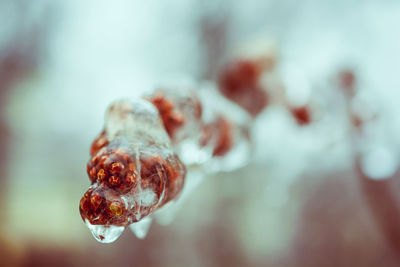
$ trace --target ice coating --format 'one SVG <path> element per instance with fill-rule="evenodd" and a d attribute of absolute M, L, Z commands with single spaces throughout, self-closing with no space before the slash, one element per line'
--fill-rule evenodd
<path fill-rule="evenodd" d="M 173 143 L 178 143 L 186 139 L 191 138 L 191 139 L 195 138 L 201 125 L 202 110 L 202 106 L 194 90 L 191 90 L 187 88 L 182 88 L 177 86 L 176 88 L 165 88 L 156 90 L 154 93 L 146 97 L 153 105 L 157 108 L 164 126 Z"/>
<path fill-rule="evenodd" d="M 203 135 L 202 144 L 205 146 L 212 142 L 213 150 L 212 152 L 213 156 L 218 157 L 224 156 L 227 153 L 232 149 L 234 142 L 234 137 L 232 133 L 233 129 L 232 123 L 225 117 L 219 114 L 213 121 L 205 125 L 203 129 Z"/>
<path fill-rule="evenodd" d="M 157 109 L 150 103 L 145 100 L 139 100 L 134 102 L 122 101 L 116 102 L 110 106 L 106 114 L 105 129 L 93 143 L 91 150 L 91 158 L 87 166 L 88 174 L 92 184 L 80 201 L 80 212 L 83 219 L 92 231 L 93 235 L 99 240 L 103 236 L 102 242 L 113 242 L 115 239 L 105 235 L 116 236 L 116 227 L 125 227 L 140 220 L 149 215 L 177 196 L 182 189 L 186 172 L 186 168 L 171 148 L 169 139 L 160 120 Z"/>
<path fill-rule="evenodd" d="M 91 185 L 82 198 L 80 204 L 81 216 L 97 240 L 104 243 L 115 241 L 128 226 L 138 238 L 144 238 L 154 217 L 163 223 L 170 222 L 183 200 L 177 197 L 183 189 L 186 172 L 186 167 L 201 169 L 206 172 L 230 171 L 243 166 L 249 162 L 251 147 L 248 121 L 251 121 L 249 115 L 242 109 L 221 96 L 215 87 L 201 90 L 201 96 L 192 90 L 170 89 L 160 89 L 150 95 L 135 101 L 120 100 L 112 104 L 106 112 L 104 129 L 94 141 L 90 150 L 91 158 L 86 166 Z"/>
<path fill-rule="evenodd" d="M 148 232 L 152 222 L 152 218 L 146 217 L 147 218 L 143 218 L 141 221 L 131 224 L 129 227 L 134 234 L 135 234 L 137 238 L 142 239 L 144 239 L 146 236 Z"/>
<path fill-rule="evenodd" d="M 185 182 L 184 186 L 180 195 L 175 200 L 168 203 L 154 213 L 154 218 L 158 224 L 163 225 L 167 225 L 171 223 L 174 219 L 176 215 L 179 210 L 184 204 L 187 199 L 205 178 L 205 173 L 199 168 L 192 168 L 188 173 Z"/>
<path fill-rule="evenodd" d="M 86 219 L 85 223 L 86 222 L 87 227 L 91 230 L 92 234 L 96 240 L 102 243 L 111 243 L 118 239 L 122 233 L 125 229 L 125 227 L 123 226 L 114 226 L 112 225 L 108 226 L 98 225 L 94 225 L 90 224 Z"/>
<path fill-rule="evenodd" d="M 146 97 L 158 110 L 161 119 L 165 128 L 171 139 L 171 141 L 175 150 L 179 156 L 186 165 L 200 164 L 209 159 L 212 155 L 211 149 L 206 148 L 199 143 L 202 137 L 202 129 L 203 125 L 202 116 L 203 108 L 198 96 L 195 91 L 187 88 L 177 85 L 171 87 L 159 89 L 152 94 Z"/>
<path fill-rule="evenodd" d="M 157 89 L 152 95 L 145 97 L 155 105 L 159 112 L 164 125 L 172 141 L 174 149 L 185 164 L 189 166 L 198 165 L 203 165 L 207 171 L 230 171 L 243 166 L 247 164 L 249 160 L 250 144 L 249 123 L 251 120 L 250 116 L 241 108 L 234 104 L 218 93 L 218 89 L 213 84 L 205 83 L 196 91 L 185 88 L 178 87 L 166 89 Z"/>
<path fill-rule="evenodd" d="M 248 162 L 249 155 L 245 149 L 239 152 L 242 156 L 232 161 L 232 153 L 229 153 L 241 145 L 243 140 L 247 144 L 249 140 L 248 127 L 243 127 L 242 122 L 247 122 L 251 119 L 243 110 L 220 95 L 215 87 L 205 86 L 196 92 L 186 88 L 177 88 L 159 89 L 152 94 L 146 97 L 158 110 L 164 126 L 172 140 L 173 146 L 182 160 L 186 165 L 201 164 L 205 166 L 207 170 L 230 170 L 234 169 L 233 165 L 240 167 L 244 165 Z M 231 167 L 226 166 L 228 162 L 232 162 Z"/>
<path fill-rule="evenodd" d="M 204 165 L 206 165 L 206 171 L 210 172 L 223 171 L 232 171 L 247 165 L 251 158 L 252 147 L 251 136 L 251 118 L 243 109 L 232 103 L 222 96 L 212 84 L 205 83 L 199 92 L 200 98 L 204 108 L 203 120 L 204 124 L 202 131 L 202 137 L 201 141 L 202 145 L 211 148 L 212 156 Z"/>
<path fill-rule="evenodd" d="M 247 165 L 251 157 L 252 144 L 251 143 L 249 129 L 245 127 L 235 124 L 225 116 L 219 114 L 212 122 L 205 125 L 203 131 L 204 135 L 203 142 L 204 146 L 210 146 L 213 148 L 212 153 L 213 157 L 204 164 L 207 172 L 228 171 L 232 171 Z"/>

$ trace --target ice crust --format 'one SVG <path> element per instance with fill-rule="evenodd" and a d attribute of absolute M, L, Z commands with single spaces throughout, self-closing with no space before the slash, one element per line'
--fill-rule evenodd
<path fill-rule="evenodd" d="M 108 108 L 105 118 L 105 139 L 104 146 L 95 151 L 92 159 L 93 163 L 88 169 L 94 168 L 98 178 L 94 177 L 92 185 L 82 198 L 80 206 L 81 214 L 96 240 L 105 243 L 113 242 L 119 237 L 127 226 L 132 225 L 131 229 L 138 238 L 144 238 L 151 223 L 149 215 L 177 196 L 181 190 L 186 172 L 185 168 L 173 150 L 170 140 L 163 127 L 157 109 L 146 100 L 140 99 L 133 101 L 122 100 L 114 103 Z M 125 185 L 127 177 L 133 178 L 134 182 Z"/>
<path fill-rule="evenodd" d="M 248 114 L 239 107 L 219 95 L 215 87 L 205 84 L 198 95 L 193 91 L 187 90 L 160 89 L 150 96 L 132 101 L 122 100 L 114 102 L 108 109 L 105 116 L 104 139 L 97 143 L 92 156 L 101 158 L 110 157 L 112 162 L 122 162 L 117 167 L 122 170 L 134 166 L 130 175 L 137 178 L 132 188 L 124 187 L 116 193 L 112 183 L 98 179 L 93 175 L 97 172 L 97 177 L 103 178 L 103 173 L 99 174 L 99 168 L 105 168 L 95 160 L 88 168 L 89 174 L 93 172 L 92 185 L 81 201 L 81 214 L 96 240 L 105 243 L 114 242 L 128 226 L 138 239 L 145 238 L 153 220 L 163 225 L 171 223 L 179 209 L 190 194 L 197 187 L 207 174 L 220 171 L 231 171 L 249 164 L 252 148 L 250 126 L 251 120 Z M 105 198 L 106 206 L 100 206 L 105 202 L 97 201 L 101 197 Z M 190 171 L 183 183 L 186 172 L 185 166 Z M 143 170 L 151 170 L 145 177 Z M 107 169 L 104 173 L 113 171 Z M 110 215 L 110 209 L 114 214 Z"/>

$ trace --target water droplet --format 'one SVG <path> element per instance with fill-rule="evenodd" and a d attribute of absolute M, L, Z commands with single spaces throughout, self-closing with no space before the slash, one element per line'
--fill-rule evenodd
<path fill-rule="evenodd" d="M 131 230 L 135 235 L 138 239 L 144 239 L 146 236 L 148 232 L 152 222 L 152 219 L 148 217 L 146 217 L 144 218 L 138 222 L 134 223 L 129 226 Z"/>
<path fill-rule="evenodd" d="M 96 240 L 102 243 L 111 243 L 118 239 L 126 227 L 122 226 L 116 226 L 94 225 L 90 224 L 86 219 L 86 224 L 88 228 L 89 228 Z"/>

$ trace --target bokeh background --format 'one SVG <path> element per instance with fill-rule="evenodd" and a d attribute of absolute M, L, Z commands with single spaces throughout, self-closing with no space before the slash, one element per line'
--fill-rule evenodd
<path fill-rule="evenodd" d="M 315 1 L 269 0 L 242 0 L 100 1 L 0 0 L 0 249 L 0 266 L 400 266 L 400 207 L 399 196 L 400 109 L 399 52 L 400 2 L 393 0 L 374 1 L 336 0 Z M 275 40 L 279 48 L 279 71 L 286 88 L 297 97 L 307 94 L 323 105 L 323 119 L 304 127 L 299 127 L 284 108 L 277 106 L 268 107 L 254 122 L 255 155 L 249 165 L 234 172 L 210 175 L 193 191 L 171 225 L 163 226 L 153 224 L 146 239 L 140 240 L 127 231 L 114 244 L 101 244 L 95 241 L 81 219 L 78 209 L 79 199 L 90 183 L 85 173 L 90 144 L 102 127 L 105 108 L 115 99 L 137 97 L 152 90 L 165 79 L 176 77 L 200 81 L 216 79 L 220 67 L 235 48 L 256 36 Z M 360 113 L 372 111 L 378 115 L 367 128 L 367 133 L 360 137 L 351 130 L 340 93 L 336 92 L 335 80 L 339 71 L 351 68 L 357 76 L 357 87 L 362 91 Z"/>

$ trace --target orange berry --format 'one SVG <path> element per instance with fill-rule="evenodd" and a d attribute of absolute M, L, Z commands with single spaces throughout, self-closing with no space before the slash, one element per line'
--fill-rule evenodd
<path fill-rule="evenodd" d="M 110 208 L 109 208 L 112 213 L 118 216 L 122 215 L 122 212 L 123 210 L 120 203 L 116 201 L 115 201 L 111 203 Z"/>
<path fill-rule="evenodd" d="M 106 175 L 104 169 L 100 169 L 97 174 L 97 179 L 100 181 L 104 179 Z"/>
<path fill-rule="evenodd" d="M 111 176 L 108 181 L 109 181 L 109 183 L 113 186 L 119 186 L 121 182 L 120 181 L 119 177 L 113 176 Z"/>

